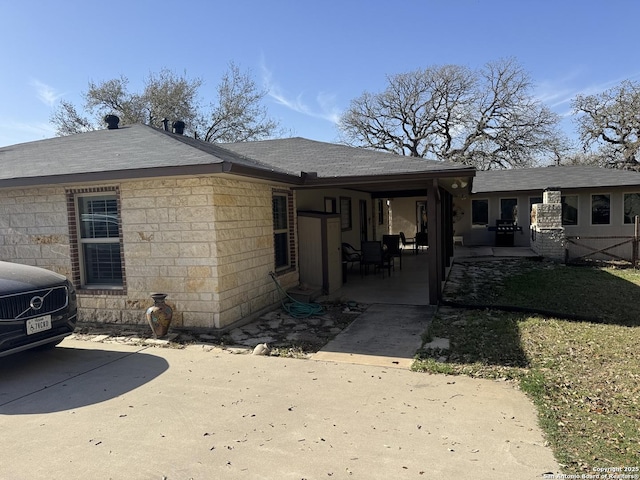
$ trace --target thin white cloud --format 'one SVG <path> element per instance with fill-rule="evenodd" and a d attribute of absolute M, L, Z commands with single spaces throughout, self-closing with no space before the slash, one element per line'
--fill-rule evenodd
<path fill-rule="evenodd" d="M 337 106 L 337 100 L 335 94 L 328 93 L 324 92 L 320 92 L 317 96 L 317 102 L 325 114 L 325 118 L 336 124 L 338 123 L 341 115 L 341 110 Z"/>
<path fill-rule="evenodd" d="M 55 130 L 51 124 L 42 122 L 25 123 L 24 121 L 16 120 L 6 119 L 0 123 L 0 146 L 12 145 L 22 143 L 55 137 Z"/>
<path fill-rule="evenodd" d="M 261 64 L 262 78 L 269 97 L 273 99 L 276 103 L 285 107 L 293 111 L 310 117 L 322 119 L 337 124 L 340 117 L 340 110 L 336 104 L 336 99 L 335 95 L 324 92 L 319 92 L 316 96 L 316 103 L 315 108 L 307 104 L 304 100 L 303 93 L 294 96 L 284 92 L 278 83 L 274 81 L 272 73 L 263 60 Z"/>
<path fill-rule="evenodd" d="M 592 95 L 601 93 L 618 85 L 625 80 L 637 81 L 640 77 L 640 72 L 590 85 L 579 85 L 584 76 L 584 72 L 574 71 L 561 78 L 546 81 L 539 84 L 536 90 L 536 95 L 537 99 L 545 103 L 554 110 L 558 111 L 562 111 L 561 115 L 566 116 L 571 115 L 570 102 L 578 95 Z"/>
<path fill-rule="evenodd" d="M 30 84 L 36 91 L 38 99 L 46 105 L 52 107 L 63 94 L 57 92 L 54 88 L 36 79 L 32 79 Z"/>

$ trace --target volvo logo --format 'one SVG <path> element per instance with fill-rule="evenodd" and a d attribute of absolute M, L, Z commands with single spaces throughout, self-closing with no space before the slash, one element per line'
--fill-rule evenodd
<path fill-rule="evenodd" d="M 38 296 L 34 296 L 30 301 L 30 306 L 32 309 L 37 311 L 41 309 L 44 303 L 44 301 L 43 297 Z"/>

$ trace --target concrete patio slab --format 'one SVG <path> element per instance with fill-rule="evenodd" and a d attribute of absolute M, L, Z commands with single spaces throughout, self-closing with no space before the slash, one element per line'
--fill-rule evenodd
<path fill-rule="evenodd" d="M 315 360 L 383 366 L 393 368 L 410 368 L 416 352 L 422 344 L 422 334 L 426 331 L 435 311 L 435 307 L 427 306 L 393 305 L 374 304 L 369 306 L 358 318 L 319 351 L 310 357 Z"/>

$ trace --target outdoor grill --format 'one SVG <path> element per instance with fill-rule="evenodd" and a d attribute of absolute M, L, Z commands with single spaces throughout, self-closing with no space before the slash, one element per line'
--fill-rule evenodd
<path fill-rule="evenodd" d="M 514 246 L 514 236 L 516 231 L 522 232 L 522 227 L 518 225 L 512 220 L 496 220 L 496 224 L 495 227 L 489 227 L 489 230 L 495 231 L 495 246 L 501 247 L 505 247 Z"/>

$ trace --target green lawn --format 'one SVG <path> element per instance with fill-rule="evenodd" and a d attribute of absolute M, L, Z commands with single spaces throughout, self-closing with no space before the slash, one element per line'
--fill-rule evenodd
<path fill-rule="evenodd" d="M 640 274 L 637 270 L 568 266 L 521 259 L 494 263 L 488 268 L 472 264 L 456 266 L 462 273 L 446 294 L 450 300 L 479 308 L 463 309 L 450 306 L 441 307 L 426 336 L 450 338 L 450 350 L 423 350 L 414 364 L 414 370 L 492 378 L 513 379 L 532 399 L 538 410 L 540 423 L 565 473 L 593 473 L 593 467 L 640 467 Z M 543 310 L 546 315 L 495 309 L 495 305 Z"/>

